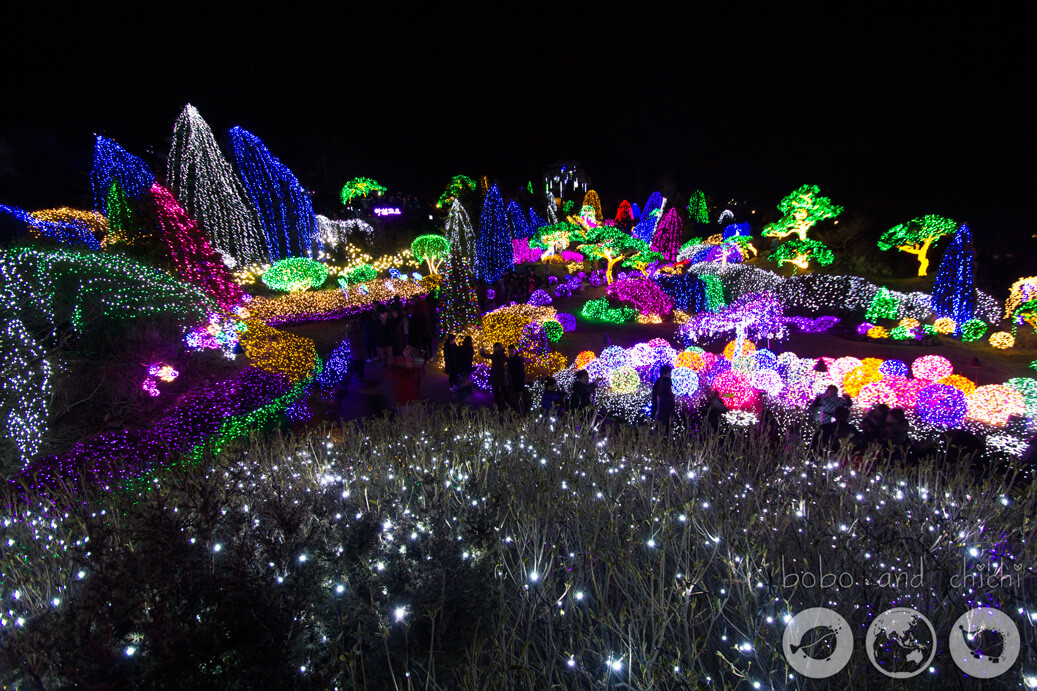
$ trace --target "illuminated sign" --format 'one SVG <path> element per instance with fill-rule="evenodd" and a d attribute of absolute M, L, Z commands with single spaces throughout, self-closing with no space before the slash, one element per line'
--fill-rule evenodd
<path fill-rule="evenodd" d="M 396 207 L 381 207 L 374 209 L 374 213 L 378 216 L 394 216 L 401 215 L 401 210 Z"/>

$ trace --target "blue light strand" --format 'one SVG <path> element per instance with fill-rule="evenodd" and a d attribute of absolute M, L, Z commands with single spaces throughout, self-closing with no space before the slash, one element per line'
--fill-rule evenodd
<path fill-rule="evenodd" d="M 240 127 L 234 127 L 229 132 L 236 166 L 249 196 L 258 211 L 267 241 L 271 262 L 294 256 L 314 256 L 314 245 L 321 249 L 316 219 L 309 196 L 289 168 L 274 157 L 259 138 Z"/>
<path fill-rule="evenodd" d="M 532 207 L 529 208 L 529 223 L 534 232 L 538 229 L 549 224 L 545 219 L 538 215 Z"/>
<path fill-rule="evenodd" d="M 476 242 L 475 277 L 487 283 L 492 283 L 498 280 L 502 274 L 513 268 L 514 255 L 511 235 L 506 216 L 504 202 L 497 185 L 493 185 L 486 194 L 480 218 L 480 226 Z"/>
<path fill-rule="evenodd" d="M 98 135 L 95 141 L 93 164 L 90 176 L 95 208 L 107 216 L 108 212 L 107 205 L 109 192 L 113 181 L 118 181 L 121 188 L 131 198 L 138 198 L 146 194 L 155 180 L 154 174 L 143 160 L 131 154 L 111 139 Z"/>
<path fill-rule="evenodd" d="M 654 191 L 647 200 L 644 208 L 640 215 L 637 223 L 632 230 L 632 236 L 647 242 L 651 242 L 655 229 L 660 217 L 663 203 L 663 197 L 658 191 Z"/>
<path fill-rule="evenodd" d="M 949 317 L 955 321 L 955 335 L 960 335 L 961 325 L 974 317 L 976 303 L 974 269 L 974 255 L 970 230 L 966 224 L 962 224 L 945 252 L 936 275 L 932 295 L 931 306 L 938 317 Z"/>
<path fill-rule="evenodd" d="M 515 239 L 529 238 L 534 232 L 530 227 L 525 217 L 519 204 L 515 200 L 510 200 L 507 206 L 507 214 L 512 226 L 512 237 Z"/>
<path fill-rule="evenodd" d="M 22 209 L 5 205 L 0 205 L 0 213 L 6 213 L 25 225 L 34 229 L 43 236 L 69 246 L 84 245 L 88 248 L 94 250 L 100 250 L 100 243 L 86 224 L 74 221 L 57 222 L 38 219 Z"/>

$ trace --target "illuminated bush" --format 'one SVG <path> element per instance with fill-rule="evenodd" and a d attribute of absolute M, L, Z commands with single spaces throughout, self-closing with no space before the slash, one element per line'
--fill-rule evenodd
<path fill-rule="evenodd" d="M 377 278 L 378 271 L 373 267 L 367 264 L 363 264 L 352 269 L 346 273 L 346 280 L 351 284 L 361 283 L 371 281 Z"/>
<path fill-rule="evenodd" d="M 262 275 L 262 282 L 271 289 L 286 292 L 296 292 L 319 288 L 324 284 L 328 276 L 328 269 L 323 263 L 306 258 L 297 257 L 282 260 L 275 263 Z"/>

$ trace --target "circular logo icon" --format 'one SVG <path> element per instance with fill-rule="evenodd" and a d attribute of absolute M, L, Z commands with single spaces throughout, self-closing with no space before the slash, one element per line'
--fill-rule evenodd
<path fill-rule="evenodd" d="M 1016 661 L 1021 647 L 1019 631 L 1014 622 L 1002 611 L 992 608 L 975 608 L 965 613 L 954 622 L 949 639 L 949 650 L 955 664 L 966 674 L 972 677 L 986 679 L 997 677 L 1010 669 Z"/>
<path fill-rule="evenodd" d="M 871 623 L 866 633 L 866 653 L 874 667 L 887 676 L 899 679 L 911 678 L 926 670 L 934 658 L 936 651 L 936 633 L 930 621 L 916 610 L 909 608 L 893 608 L 878 615 Z"/>
<path fill-rule="evenodd" d="M 838 613 L 830 609 L 817 607 L 805 610 L 795 615 L 788 623 L 784 631 L 782 642 L 784 653 L 791 667 L 805 677 L 821 679 L 835 675 L 843 669 L 849 661 L 853 651 L 853 638 L 847 621 Z"/>

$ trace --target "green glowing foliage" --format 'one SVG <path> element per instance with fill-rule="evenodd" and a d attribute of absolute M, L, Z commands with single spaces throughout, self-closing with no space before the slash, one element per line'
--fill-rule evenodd
<path fill-rule="evenodd" d="M 873 322 L 880 319 L 894 319 L 898 317 L 899 301 L 892 294 L 889 290 L 883 287 L 876 294 L 872 300 L 865 316 L 866 320 Z"/>
<path fill-rule="evenodd" d="M 564 327 L 556 320 L 546 320 L 542 325 L 546 335 L 551 342 L 557 342 L 562 336 L 564 332 Z"/>
<path fill-rule="evenodd" d="M 926 215 L 915 219 L 907 223 L 898 225 L 885 232 L 879 239 L 877 244 L 881 250 L 886 251 L 895 248 L 903 252 L 916 255 L 919 265 L 917 276 L 926 276 L 929 265 L 927 254 L 932 245 L 945 235 L 954 235 L 959 225 L 956 221 L 937 215 Z"/>
<path fill-rule="evenodd" d="M 563 205 L 563 215 L 567 217 L 570 215 L 574 204 L 573 200 L 567 200 Z"/>
<path fill-rule="evenodd" d="M 644 276 L 648 277 L 647 269 L 650 265 L 658 263 L 663 263 L 668 261 L 667 257 L 663 254 L 650 249 L 646 249 L 634 255 L 622 263 L 622 266 L 635 269 L 642 273 Z"/>
<path fill-rule="evenodd" d="M 306 258 L 298 257 L 281 260 L 273 264 L 262 276 L 262 282 L 273 290 L 288 292 L 299 292 L 319 288 L 326 282 L 328 275 L 328 269 L 323 263 Z"/>
<path fill-rule="evenodd" d="M 960 339 L 965 342 L 973 342 L 983 338 L 988 329 L 986 323 L 979 319 L 974 318 L 967 321 L 962 325 Z"/>
<path fill-rule="evenodd" d="M 538 228 L 529 241 L 530 248 L 538 248 L 548 251 L 553 247 L 555 252 L 560 252 L 568 248 L 571 243 L 585 241 L 595 233 L 600 232 L 596 229 L 588 231 L 581 226 L 563 221 L 559 223 Z"/>
<path fill-rule="evenodd" d="M 705 194 L 700 190 L 695 190 L 689 198 L 688 210 L 689 216 L 694 223 L 703 224 L 709 223 L 708 208 Z"/>
<path fill-rule="evenodd" d="M 357 177 L 347 182 L 341 190 L 341 200 L 344 205 L 350 205 L 355 198 L 360 197 L 366 197 L 372 193 L 380 194 L 385 192 L 387 188 L 371 178 L 361 177 Z"/>
<path fill-rule="evenodd" d="M 767 225 L 762 232 L 762 236 L 783 238 L 795 234 L 800 241 L 807 241 L 807 231 L 818 222 L 838 216 L 843 210 L 842 206 L 833 204 L 828 197 L 821 196 L 819 187 L 815 185 L 804 185 L 788 195 L 778 204 L 778 209 L 785 215 L 776 222 Z M 828 263 L 818 259 L 819 263 Z"/>
<path fill-rule="evenodd" d="M 377 278 L 377 270 L 373 267 L 367 264 L 362 264 L 350 270 L 346 275 L 347 282 L 351 285 L 371 281 Z"/>
<path fill-rule="evenodd" d="M 606 275 L 608 284 L 613 283 L 613 270 L 615 265 L 624 259 L 640 253 L 650 251 L 648 243 L 642 240 L 634 238 L 615 228 L 604 226 L 596 233 L 591 236 L 588 244 L 579 245 L 578 249 L 587 258 L 602 258 L 608 261 Z"/>
<path fill-rule="evenodd" d="M 629 307 L 623 307 L 615 308 L 611 307 L 607 299 L 603 297 L 601 298 L 587 301 L 581 311 L 582 315 L 587 318 L 599 321 L 604 321 L 614 323 L 622 323 L 633 319 L 636 315 L 636 310 Z"/>
<path fill-rule="evenodd" d="M 705 292 L 709 311 L 714 312 L 726 306 L 724 295 L 723 286 L 718 276 L 710 274 L 703 274 L 698 277 L 705 283 Z"/>
<path fill-rule="evenodd" d="M 811 261 L 815 261 L 819 264 L 824 265 L 831 264 L 835 257 L 827 246 L 817 240 L 808 240 L 794 239 L 784 243 L 771 253 L 770 259 L 780 264 L 785 263 L 791 264 L 801 269 L 808 269 Z"/>
<path fill-rule="evenodd" d="M 465 175 L 455 175 L 451 179 L 446 188 L 440 196 L 436 203 L 436 208 L 440 209 L 452 206 L 455 200 L 465 194 L 473 192 L 477 186 L 475 180 Z"/>
<path fill-rule="evenodd" d="M 425 261 L 430 273 L 439 273 L 438 268 L 449 255 L 451 250 L 450 242 L 443 236 L 432 234 L 427 234 L 415 238 L 411 245 L 411 251 L 414 257 L 420 261 Z"/>

